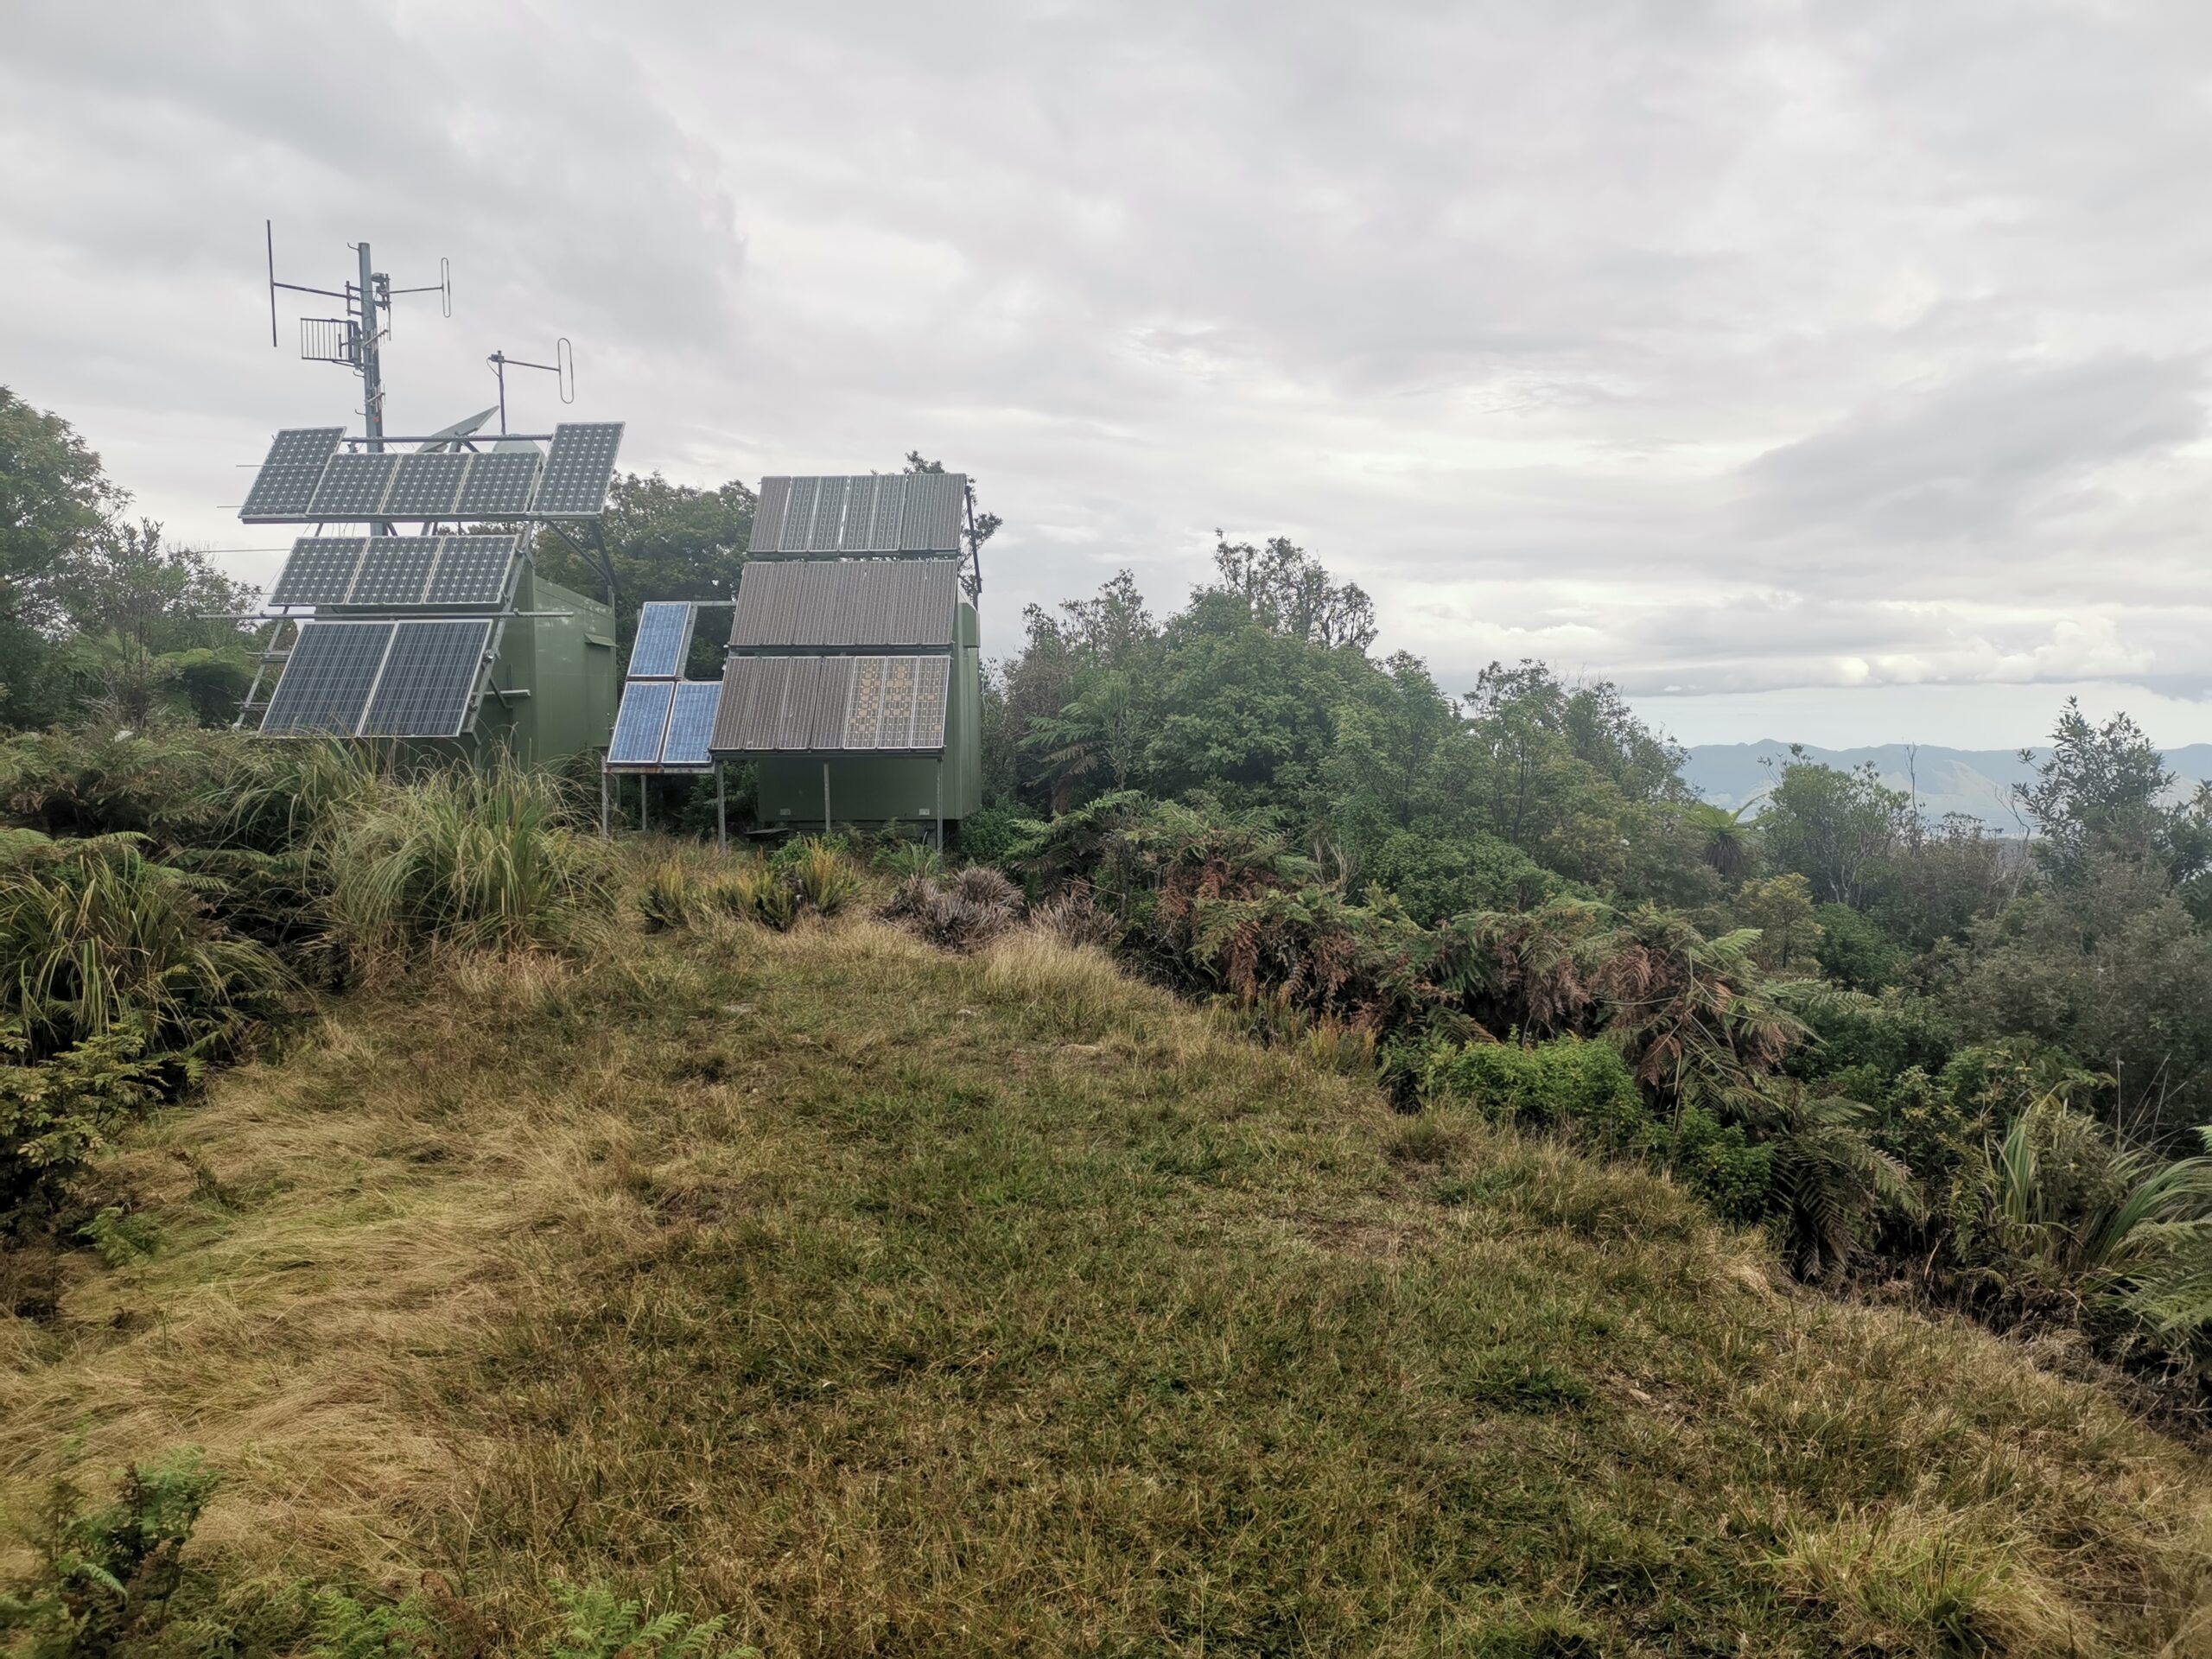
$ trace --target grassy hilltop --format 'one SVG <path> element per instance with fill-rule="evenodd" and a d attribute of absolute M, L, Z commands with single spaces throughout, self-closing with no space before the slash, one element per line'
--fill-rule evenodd
<path fill-rule="evenodd" d="M 648 934 L 637 922 L 632 897 L 583 951 L 446 955 L 389 986 L 340 996 L 276 1055 L 216 1077 L 204 1101 L 135 1134 L 122 1165 L 159 1245 L 120 1268 L 73 1254 L 53 1317 L 0 1320 L 1 1491 L 27 1517 L 58 1475 L 87 1484 L 188 1441 L 226 1474 L 187 1552 L 208 1577 L 195 1617 L 244 1649 L 305 1643 L 304 1586 L 404 1593 L 433 1573 L 448 1642 L 541 1652 L 561 1582 L 728 1621 L 724 1638 L 779 1654 L 2200 1654 L 2212 1649 L 2212 1489 L 2204 1459 L 1980 1329 L 1793 1289 L 1756 1236 L 1729 1233 L 1668 1180 L 1435 1108 L 1414 1117 L 1294 1048 L 1261 1048 L 1087 950 L 1031 931 L 959 957 L 855 913 L 781 933 L 716 915 Z"/>

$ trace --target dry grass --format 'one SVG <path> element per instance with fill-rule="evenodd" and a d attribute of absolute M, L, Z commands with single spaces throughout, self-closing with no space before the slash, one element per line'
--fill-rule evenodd
<path fill-rule="evenodd" d="M 153 1260 L 121 1271 L 78 1261 L 58 1324 L 0 1335 L 4 1492 L 21 1504 L 48 1478 L 194 1440 L 232 1472 L 204 1534 L 232 1575 L 391 1581 L 435 1567 L 518 1632 L 544 1617 L 548 1578 L 614 1579 L 655 1602 L 729 1613 L 735 1632 L 777 1653 L 1993 1653 L 2202 1651 L 2212 1515 L 2204 1462 L 1980 1332 L 1780 1293 L 1752 1242 L 1722 1235 L 1667 1183 L 1465 1122 L 1418 1134 L 1363 1084 L 1291 1049 L 1258 1050 L 1086 951 L 1027 930 L 960 958 L 864 920 L 805 921 L 787 935 L 709 913 L 679 932 L 610 928 L 587 959 L 449 957 L 412 990 L 345 1004 L 286 1061 L 235 1072 L 130 1155 L 165 1235 Z"/>

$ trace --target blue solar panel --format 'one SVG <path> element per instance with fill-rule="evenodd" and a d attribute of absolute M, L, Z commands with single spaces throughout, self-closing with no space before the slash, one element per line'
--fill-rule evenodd
<path fill-rule="evenodd" d="M 709 741 L 721 693 L 721 682 L 677 682 L 672 710 L 660 760 L 664 768 L 707 770 L 712 766 Z"/>
<path fill-rule="evenodd" d="M 630 678 L 672 678 L 681 674 L 692 629 L 694 607 L 687 602 L 656 601 L 643 605 L 626 672 Z"/>
<path fill-rule="evenodd" d="M 675 688 L 672 680 L 634 681 L 626 684 L 607 760 L 608 766 L 658 766 Z"/>

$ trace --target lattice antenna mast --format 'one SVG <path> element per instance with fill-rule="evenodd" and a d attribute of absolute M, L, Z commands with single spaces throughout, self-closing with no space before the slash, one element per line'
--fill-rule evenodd
<path fill-rule="evenodd" d="M 382 343 L 389 337 L 392 300 L 404 295 L 439 294 L 444 317 L 453 315 L 449 260 L 442 257 L 439 283 L 394 289 L 390 275 L 373 270 L 371 246 L 366 241 L 353 245 L 358 257 L 358 278 L 335 289 L 278 281 L 274 272 L 273 221 L 265 221 L 272 348 L 279 346 L 277 293 L 281 289 L 340 300 L 346 308 L 342 316 L 301 318 L 301 356 L 304 360 L 330 362 L 350 367 L 361 377 L 364 387 L 363 415 L 367 450 L 379 454 L 384 448 L 385 387 L 380 359 Z"/>

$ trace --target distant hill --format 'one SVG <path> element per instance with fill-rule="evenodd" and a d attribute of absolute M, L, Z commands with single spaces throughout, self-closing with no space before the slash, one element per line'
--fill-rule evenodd
<path fill-rule="evenodd" d="M 2035 763 L 2021 761 L 2017 750 L 1967 750 L 1930 746 L 1885 745 L 1840 749 L 1805 746 L 1807 759 L 1847 770 L 1871 761 L 1888 786 L 1915 791 L 1923 810 L 1932 817 L 1955 811 L 1976 816 L 1999 830 L 2017 832 L 2021 828 L 2010 806 L 2012 785 L 2031 779 Z M 1751 743 L 1699 745 L 1690 747 L 1682 774 L 1704 798 L 1732 809 L 1764 792 L 1789 756 L 1789 744 L 1772 739 Z M 2166 751 L 2167 765 L 2190 785 L 2212 779 L 2212 744 L 2196 744 Z M 2049 753 L 2046 747 L 2031 752 L 2037 760 Z"/>

